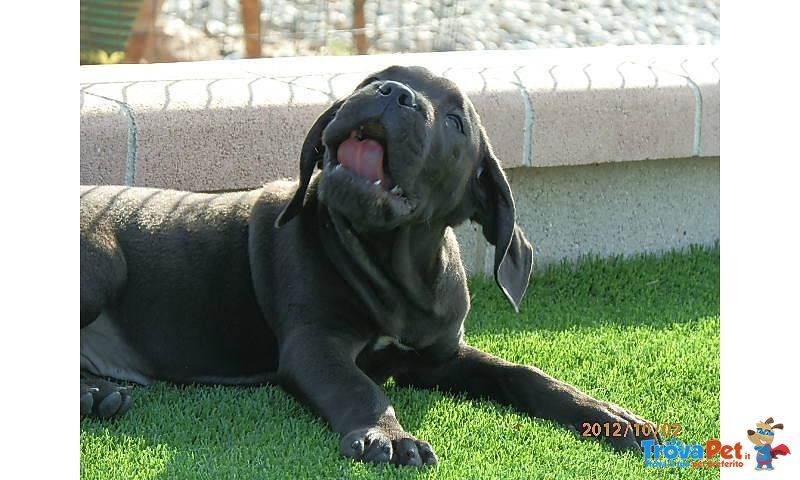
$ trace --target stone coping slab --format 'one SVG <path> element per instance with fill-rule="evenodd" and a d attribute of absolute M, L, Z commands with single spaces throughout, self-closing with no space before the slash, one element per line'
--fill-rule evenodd
<path fill-rule="evenodd" d="M 334 100 L 345 96 L 368 74 L 394 64 L 424 66 L 455 81 L 472 99 L 497 153 L 506 168 L 581 165 L 675 158 L 719 156 L 719 48 L 704 46 L 635 46 L 591 48 L 401 54 L 346 57 L 304 57 L 141 65 L 81 66 L 81 184 L 122 184 L 196 190 L 216 190 L 254 187 L 274 179 L 296 176 L 300 147 L 311 122 Z"/>

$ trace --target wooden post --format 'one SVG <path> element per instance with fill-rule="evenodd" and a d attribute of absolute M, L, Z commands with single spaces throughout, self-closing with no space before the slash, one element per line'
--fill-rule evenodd
<path fill-rule="evenodd" d="M 353 33 L 354 41 L 358 54 L 362 55 L 367 53 L 368 49 L 368 43 L 365 31 L 364 32 L 365 24 L 364 8 L 365 0 L 353 0 L 353 29 L 361 29 Z"/>
<path fill-rule="evenodd" d="M 155 37 L 154 33 L 156 20 L 163 4 L 163 0 L 143 0 L 137 17 L 132 27 L 131 35 L 126 48 L 124 63 L 139 63 L 149 52 L 151 55 L 155 42 Z"/>
<path fill-rule="evenodd" d="M 256 58 L 261 57 L 261 26 L 260 15 L 261 11 L 260 4 L 260 0 L 241 0 L 242 21 L 244 26 L 246 55 L 249 58 Z"/>

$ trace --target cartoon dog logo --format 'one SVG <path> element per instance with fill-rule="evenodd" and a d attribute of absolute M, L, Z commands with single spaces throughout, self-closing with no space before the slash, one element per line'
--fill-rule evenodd
<path fill-rule="evenodd" d="M 783 423 L 772 424 L 774 419 L 771 417 L 765 421 L 756 423 L 757 431 L 747 430 L 748 438 L 755 446 L 754 448 L 758 453 L 756 459 L 758 465 L 755 469 L 759 471 L 766 470 L 773 470 L 772 461 L 780 455 L 784 455 L 792 453 L 786 445 L 782 444 L 772 448 L 775 437 L 774 429 L 784 429 Z"/>

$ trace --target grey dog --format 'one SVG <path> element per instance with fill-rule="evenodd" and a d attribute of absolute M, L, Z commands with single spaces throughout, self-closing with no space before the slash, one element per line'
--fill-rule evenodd
<path fill-rule="evenodd" d="M 251 191 L 209 194 L 114 186 L 82 187 L 80 208 L 81 416 L 108 418 L 122 414 L 132 405 L 130 390 L 102 377 L 147 384 L 154 381 L 240 385 L 278 384 L 322 416 L 340 437 L 340 451 L 343 456 L 370 462 L 423 466 L 439 462 L 431 446 L 404 430 L 380 385 L 393 376 L 398 385 L 458 392 L 512 406 L 528 414 L 580 429 L 584 422 L 622 425 L 650 423 L 616 405 L 595 399 L 531 366 L 514 364 L 469 346 L 464 339 L 464 322 L 470 306 L 467 280 L 452 227 L 471 219 L 480 225 L 487 241 L 495 247 L 493 276 L 513 308 L 518 309 L 532 271 L 532 248 L 515 221 L 515 207 L 509 185 L 471 102 L 452 82 L 418 67 L 390 67 L 363 80 L 352 94 L 329 107 L 312 126 L 301 149 L 299 182 L 279 181 Z M 606 439 L 619 449 L 639 448 L 641 440 L 632 430 Z"/>

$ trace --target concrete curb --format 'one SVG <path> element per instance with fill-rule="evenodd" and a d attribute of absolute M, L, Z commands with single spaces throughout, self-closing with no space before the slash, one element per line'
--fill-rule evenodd
<path fill-rule="evenodd" d="M 384 55 L 364 57 L 312 57 L 166 64 L 81 67 L 82 131 L 81 181 L 88 183 L 119 183 L 198 190 L 254 187 L 272 179 L 295 176 L 299 147 L 312 120 L 335 99 L 346 96 L 365 75 L 392 64 L 423 65 L 454 80 L 469 94 L 505 167 L 569 165 L 719 155 L 719 96 L 718 49 L 714 47 L 636 47 Z M 114 103 L 120 106 L 128 121 L 128 132 L 124 136 L 108 131 L 121 114 Z M 96 107 L 97 98 L 110 102 L 105 108 Z"/>

